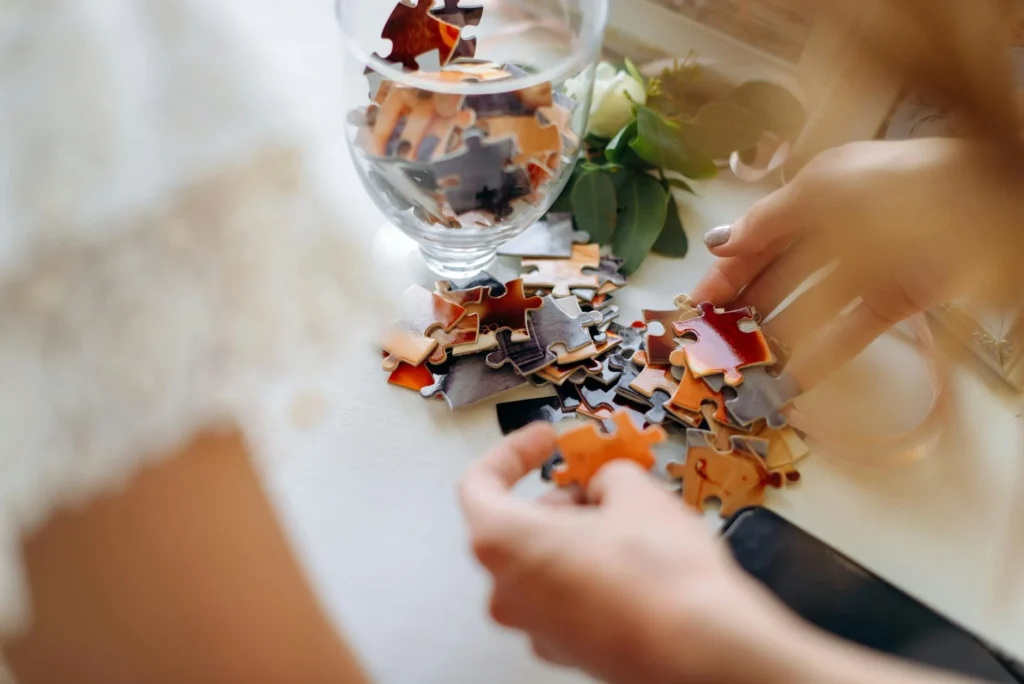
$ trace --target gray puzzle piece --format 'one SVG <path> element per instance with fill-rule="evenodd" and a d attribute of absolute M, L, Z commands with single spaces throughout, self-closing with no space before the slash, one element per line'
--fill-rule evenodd
<path fill-rule="evenodd" d="M 503 245 L 498 251 L 499 255 L 516 257 L 537 258 L 571 258 L 573 244 L 584 244 L 589 241 L 589 234 L 573 230 L 572 214 L 549 214 L 547 217 L 536 222 L 519 235 Z"/>
<path fill-rule="evenodd" d="M 800 386 L 792 376 L 784 372 L 777 377 L 770 376 L 766 367 L 750 367 L 742 370 L 743 382 L 736 388 L 727 386 L 722 375 L 707 376 L 703 379 L 712 390 L 723 394 L 729 415 L 740 425 L 747 426 L 761 418 L 765 418 L 770 428 L 778 429 L 786 425 L 786 420 L 781 411 L 785 406 L 802 393 Z"/>
<path fill-rule="evenodd" d="M 504 181 L 505 170 L 512 158 L 515 142 L 511 139 L 505 139 L 494 142 L 485 142 L 480 134 L 475 134 L 464 137 L 465 149 L 434 163 L 435 174 L 441 184 L 453 179 L 452 184 L 467 191 L 478 191 L 485 188 L 500 189 Z"/>
<path fill-rule="evenodd" d="M 627 278 L 619 272 L 623 262 L 622 260 L 614 257 L 602 257 L 599 267 L 583 267 L 582 272 L 586 275 L 597 275 L 599 279 L 599 287 L 611 283 L 620 288 L 626 285 Z"/>
<path fill-rule="evenodd" d="M 499 369 L 491 369 L 485 362 L 483 354 L 456 358 L 444 374 L 435 374 L 436 380 L 434 385 L 422 389 L 420 394 L 426 398 L 444 397 L 451 409 L 455 410 L 475 403 L 509 390 L 526 384 L 527 380 L 518 374 L 510 367 Z"/>
<path fill-rule="evenodd" d="M 512 343 L 510 334 L 506 336 L 499 335 L 499 349 L 487 356 L 487 364 L 496 369 L 510 362 L 520 374 L 534 373 L 553 363 L 557 357 L 549 349 L 555 344 L 565 344 L 567 351 L 575 351 L 591 343 L 592 339 L 587 328 L 599 324 L 602 316 L 597 312 L 582 313 L 573 298 L 566 298 L 560 301 L 547 294 L 540 309 L 528 313 L 528 328 L 530 339 L 522 342 Z"/>
<path fill-rule="evenodd" d="M 631 359 L 636 352 L 645 349 L 645 339 L 644 330 L 629 326 L 625 326 L 614 322 L 608 326 L 607 331 L 620 337 L 622 341 L 617 348 L 617 354 L 625 359 Z"/>
<path fill-rule="evenodd" d="M 654 391 L 652 395 L 648 400 L 652 407 L 645 415 L 646 420 L 653 425 L 662 425 L 668 418 L 668 414 L 663 405 L 670 400 L 671 396 L 668 392 L 659 389 Z"/>

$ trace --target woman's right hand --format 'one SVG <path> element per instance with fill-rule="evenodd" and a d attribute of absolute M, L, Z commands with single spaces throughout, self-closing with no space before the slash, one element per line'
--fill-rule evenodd
<path fill-rule="evenodd" d="M 704 240 L 718 260 L 691 294 L 696 301 L 711 301 L 719 306 L 753 306 L 764 315 L 772 313 L 812 274 L 833 263 L 834 269 L 764 325 L 766 332 L 794 352 L 787 369 L 807 390 L 897 322 L 972 291 L 1020 296 L 1022 280 L 1020 262 L 1023 244 L 1018 227 L 1024 219 L 1024 205 L 1016 177 L 999 177 L 992 155 L 974 143 L 949 138 L 855 143 L 830 150 L 812 161 L 786 186 L 757 203 L 734 225 L 711 230 Z"/>

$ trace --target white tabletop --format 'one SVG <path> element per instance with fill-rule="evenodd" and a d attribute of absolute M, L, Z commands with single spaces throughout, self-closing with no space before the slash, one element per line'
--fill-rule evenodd
<path fill-rule="evenodd" d="M 267 423 L 260 448 L 272 458 L 266 481 L 293 543 L 325 605 L 380 682 L 425 684 L 583 681 L 579 676 L 535 663 L 524 640 L 491 624 L 486 616 L 487 579 L 471 559 L 455 493 L 456 482 L 470 461 L 500 439 L 492 402 L 452 414 L 444 402 L 429 402 L 410 392 L 389 386 L 372 349 L 356 349 L 340 368 L 316 384 L 329 400 L 321 422 L 311 430 L 294 430 L 284 423 Z M 816 454 L 803 466 L 803 484 L 771 495 L 771 507 L 908 592 L 1018 656 L 1024 657 L 1024 470 L 1020 399 L 954 343 L 939 340 L 954 360 L 952 411 L 941 446 L 931 459 L 894 472 L 853 469 Z M 291 34 L 290 53 L 281 65 L 293 72 L 296 86 L 323 92 L 322 110 L 307 113 L 326 176 L 350 220 L 365 225 L 369 241 L 383 221 L 355 178 L 341 140 L 333 71 L 309 66 L 338 58 L 327 11 L 304 14 L 291 5 L 260 28 L 278 36 Z M 683 199 L 683 217 L 693 246 L 689 256 L 677 262 L 653 257 L 617 296 L 625 320 L 635 319 L 638 307 L 667 307 L 675 294 L 688 291 L 711 261 L 698 237 L 708 228 L 736 218 L 765 190 L 722 179 L 700 187 L 700 197 Z M 813 405 L 883 424 L 919 413 L 926 399 L 921 365 L 898 343 L 887 339 L 814 394 Z"/>

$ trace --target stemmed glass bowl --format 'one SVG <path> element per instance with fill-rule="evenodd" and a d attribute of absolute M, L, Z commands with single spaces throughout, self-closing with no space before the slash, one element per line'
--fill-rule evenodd
<path fill-rule="evenodd" d="M 479 273 L 494 259 L 500 245 L 526 229 L 545 213 L 565 185 L 583 146 L 594 76 L 608 11 L 608 0 L 480 0 L 478 4 L 457 0 L 399 0 L 395 3 L 366 0 L 338 0 L 337 11 L 344 42 L 344 96 L 349 113 L 345 126 L 348 143 L 364 187 L 390 222 L 416 241 L 430 270 L 444 278 L 467 278 Z"/>

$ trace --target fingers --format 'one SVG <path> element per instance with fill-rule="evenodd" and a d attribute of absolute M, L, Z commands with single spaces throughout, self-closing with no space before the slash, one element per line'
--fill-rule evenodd
<path fill-rule="evenodd" d="M 773 249 L 779 250 L 794 239 L 809 223 L 809 206 L 804 200 L 802 189 L 803 185 L 798 178 L 794 181 L 755 203 L 741 219 L 731 226 L 713 229 L 705 237 L 705 242 L 714 255 L 721 257 L 749 256 Z"/>
<path fill-rule="evenodd" d="M 884 333 L 897 322 L 882 316 L 871 306 L 861 303 L 851 312 L 835 319 L 817 335 L 808 340 L 795 351 L 786 369 L 806 392 L 820 382 L 834 370 L 860 354 L 871 342 Z"/>
<path fill-rule="evenodd" d="M 587 503 L 585 494 L 579 487 L 568 487 L 556 489 L 545 494 L 538 499 L 538 503 L 543 505 L 556 507 L 573 506 L 578 506 Z"/>
<path fill-rule="evenodd" d="M 536 423 L 510 435 L 487 454 L 471 466 L 463 478 L 460 488 L 460 498 L 466 513 L 471 516 L 481 508 L 486 508 L 505 498 L 505 494 L 523 477 L 543 464 L 556 449 L 555 432 L 551 425 L 546 423 Z"/>
<path fill-rule="evenodd" d="M 550 641 L 546 639 L 538 637 L 531 637 L 531 644 L 534 654 L 540 659 L 556 666 L 567 667 L 572 665 L 572 660 L 559 649 Z"/>
<path fill-rule="evenodd" d="M 626 460 L 615 460 L 605 465 L 590 482 L 586 494 L 588 502 L 599 506 L 645 505 L 667 495 L 649 474 L 632 461 Z"/>
<path fill-rule="evenodd" d="M 468 523 L 474 554 L 483 565 L 493 571 L 510 561 L 521 548 L 520 540 L 532 533 L 538 524 L 543 524 L 545 518 L 535 510 L 535 505 L 509 495 L 509 490 L 524 476 L 541 465 L 555 451 L 555 434 L 550 424 L 535 424 L 510 435 L 489 453 L 471 466 L 464 477 L 459 490 L 461 504 Z"/>
<path fill-rule="evenodd" d="M 736 306 L 752 306 L 764 316 L 769 316 L 794 292 L 811 276 L 824 267 L 835 258 L 837 251 L 826 237 L 823 231 L 814 231 L 799 238 L 788 246 L 776 259 L 762 270 L 743 291 L 736 302 Z"/>
<path fill-rule="evenodd" d="M 843 268 L 838 268 L 801 294 L 785 308 L 763 326 L 765 332 L 788 348 L 794 348 L 813 333 L 824 326 L 857 298 L 858 293 L 847 277 Z"/>
<path fill-rule="evenodd" d="M 706 234 L 705 241 L 712 253 L 720 258 L 692 291 L 691 295 L 695 301 L 710 301 L 718 305 L 724 305 L 733 301 L 739 293 L 781 254 L 807 225 L 806 209 L 800 202 L 799 182 L 794 182 L 756 203 L 741 220 L 734 224 L 713 229 Z"/>

